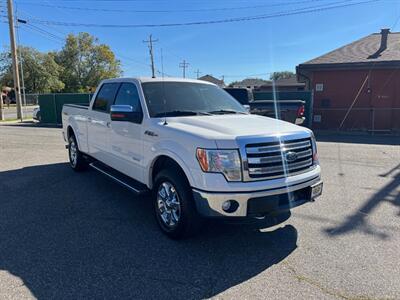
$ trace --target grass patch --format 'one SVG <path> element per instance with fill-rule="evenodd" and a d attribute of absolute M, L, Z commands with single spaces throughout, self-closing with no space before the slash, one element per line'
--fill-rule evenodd
<path fill-rule="evenodd" d="M 7 122 L 20 121 L 20 119 L 18 118 L 6 118 L 8 119 L 0 120 L 0 124 L 2 122 Z M 23 121 L 33 121 L 33 118 L 23 118 Z"/>

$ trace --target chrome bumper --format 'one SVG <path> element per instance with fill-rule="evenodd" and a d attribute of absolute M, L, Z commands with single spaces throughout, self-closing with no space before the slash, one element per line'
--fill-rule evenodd
<path fill-rule="evenodd" d="M 284 187 L 253 192 L 235 192 L 231 193 L 225 192 L 209 192 L 200 190 L 193 188 L 193 194 L 197 209 L 200 214 L 205 217 L 246 217 L 250 216 L 248 212 L 248 202 L 252 199 L 266 198 L 261 200 L 265 202 L 269 208 L 265 211 L 265 215 L 287 210 L 313 200 L 310 196 L 303 199 L 298 199 L 297 201 L 289 202 L 289 205 L 279 205 L 274 196 L 279 195 L 286 195 L 293 192 L 305 189 L 318 184 L 322 182 L 319 176 L 315 178 L 295 185 Z M 239 204 L 237 209 L 233 212 L 225 212 L 222 208 L 223 203 L 229 200 L 234 200 Z"/>

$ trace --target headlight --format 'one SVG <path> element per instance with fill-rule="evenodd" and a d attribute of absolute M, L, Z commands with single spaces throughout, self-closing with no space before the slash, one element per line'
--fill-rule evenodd
<path fill-rule="evenodd" d="M 218 150 L 204 149 L 198 148 L 196 154 L 198 160 L 202 170 L 205 172 L 214 173 L 222 173 L 228 181 L 241 181 L 242 179 L 241 165 L 240 158 L 238 150 Z"/>
<path fill-rule="evenodd" d="M 316 141 L 314 134 L 312 132 L 311 139 L 312 144 L 313 158 L 313 164 L 319 164 L 318 156 L 317 152 L 317 148 Z"/>

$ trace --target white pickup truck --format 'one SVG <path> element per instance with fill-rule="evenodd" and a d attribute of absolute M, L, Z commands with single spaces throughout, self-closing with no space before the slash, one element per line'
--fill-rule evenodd
<path fill-rule="evenodd" d="M 211 83 L 196 80 L 163 78 L 121 78 L 101 81 L 89 105 L 64 105 L 62 115 L 64 141 L 68 143 L 70 166 L 77 171 L 85 169 L 88 165 L 137 193 L 151 192 L 156 218 L 162 231 L 172 238 L 182 238 L 197 232 L 205 217 L 218 217 L 235 219 L 268 217 L 286 212 L 292 208 L 313 200 L 323 192 L 315 139 L 311 130 L 282 121 L 262 116 L 252 115 L 227 93 Z"/>

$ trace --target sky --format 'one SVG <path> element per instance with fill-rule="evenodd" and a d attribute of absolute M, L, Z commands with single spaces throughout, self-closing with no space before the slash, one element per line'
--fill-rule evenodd
<path fill-rule="evenodd" d="M 150 62 L 147 45 L 143 42 L 150 34 L 159 41 L 154 44 L 154 51 L 156 68 L 169 76 L 182 77 L 182 70 L 178 65 L 184 59 L 188 62 L 187 77 L 196 78 L 196 70 L 201 71 L 200 75 L 210 74 L 218 78 L 224 77 L 226 82 L 252 77 L 268 79 L 271 72 L 288 70 L 294 72 L 296 65 L 321 55 L 372 33 L 380 32 L 380 28 L 390 28 L 392 32 L 400 31 L 400 0 L 380 0 L 349 6 L 366 0 L 197 0 L 14 0 L 14 7 L 18 18 L 26 20 L 29 25 L 19 24 L 19 43 L 42 51 L 59 50 L 63 44 L 62 40 L 69 33 L 88 32 L 97 37 L 100 43 L 108 44 L 120 60 L 126 77 L 151 75 Z M 184 23 L 221 20 L 255 16 L 270 16 L 253 20 L 185 26 L 145 27 L 89 27 L 84 24 L 121 25 L 138 25 Z M 0 8 L 3 17 L 0 26 L 1 46 L 3 50 L 9 46 L 8 25 L 5 18 L 5 0 L 0 0 Z M 342 6 L 330 10 L 326 7 Z M 54 22 L 64 22 L 60 27 Z M 163 55 L 163 65 L 161 61 L 161 48 Z M 40 21 L 51 21 L 45 25 Z M 299 13 L 304 9 L 311 12 Z"/>

